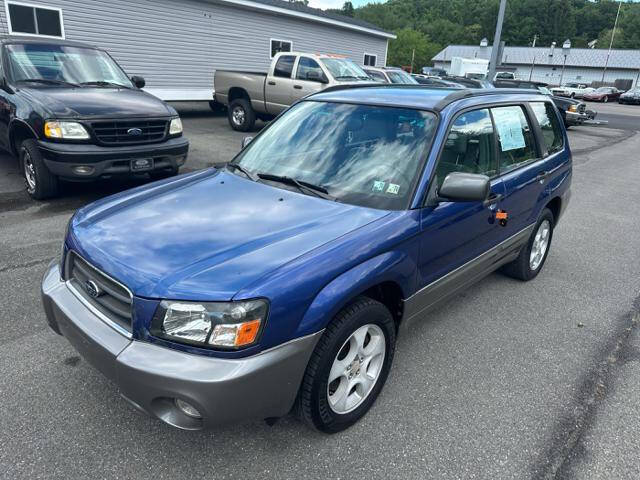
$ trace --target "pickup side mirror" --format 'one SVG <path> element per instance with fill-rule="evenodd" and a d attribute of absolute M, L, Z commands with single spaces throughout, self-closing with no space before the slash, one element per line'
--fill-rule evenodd
<path fill-rule="evenodd" d="M 444 200 L 455 202 L 470 202 L 483 201 L 488 198 L 490 190 L 490 180 L 486 175 L 457 172 L 452 172 L 446 176 L 438 192 L 438 196 Z"/>
<path fill-rule="evenodd" d="M 307 80 L 326 84 L 328 81 L 325 76 L 321 71 L 315 70 L 311 70 L 307 72 Z"/>
<path fill-rule="evenodd" d="M 145 79 L 141 76 L 133 76 L 132 75 L 131 80 L 137 88 L 141 89 L 145 87 L 146 83 Z"/>
<path fill-rule="evenodd" d="M 5 76 L 0 76 L 0 88 L 8 93 L 14 93 L 13 89 L 10 87 Z"/>
<path fill-rule="evenodd" d="M 241 149 L 243 149 L 247 147 L 249 143 L 253 140 L 253 137 L 249 136 L 242 138 L 241 147 Z"/>

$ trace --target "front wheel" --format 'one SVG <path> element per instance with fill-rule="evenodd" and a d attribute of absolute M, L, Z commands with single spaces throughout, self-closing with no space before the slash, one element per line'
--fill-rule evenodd
<path fill-rule="evenodd" d="M 603 99 L 603 103 L 608 103 L 608 98 L 606 95 Z"/>
<path fill-rule="evenodd" d="M 19 152 L 19 158 L 25 181 L 27 192 L 33 199 L 42 200 L 57 196 L 59 187 L 58 177 L 50 172 L 44 162 L 36 141 L 31 138 L 22 142 Z"/>
<path fill-rule="evenodd" d="M 531 280 L 537 276 L 541 270 L 546 260 L 552 240 L 554 224 L 555 220 L 553 214 L 549 209 L 545 208 L 542 213 L 525 247 L 523 247 L 518 257 L 512 262 L 502 267 L 502 272 L 509 276 L 525 281 Z"/>
<path fill-rule="evenodd" d="M 253 130 L 256 119 L 256 115 L 249 101 L 243 98 L 239 98 L 231 102 L 228 108 L 228 120 L 231 127 L 237 131 L 247 132 Z"/>
<path fill-rule="evenodd" d="M 326 433 L 335 433 L 350 427 L 368 412 L 378 396 L 387 378 L 392 362 L 395 350 L 396 332 L 393 317 L 387 308 L 379 302 L 367 297 L 360 297 L 339 313 L 326 329 L 313 352 L 305 373 L 296 403 L 297 416 L 310 426 Z"/>

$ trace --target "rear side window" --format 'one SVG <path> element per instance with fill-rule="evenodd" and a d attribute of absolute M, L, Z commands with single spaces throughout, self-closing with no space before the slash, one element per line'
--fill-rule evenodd
<path fill-rule="evenodd" d="M 545 102 L 532 102 L 530 105 L 536 117 L 542 132 L 544 143 L 548 154 L 553 154 L 563 149 L 563 136 L 561 127 L 559 121 L 552 105 Z"/>
<path fill-rule="evenodd" d="M 490 115 L 487 109 L 464 112 L 455 121 L 446 140 L 436 171 L 437 185 L 439 189 L 447 174 L 454 172 L 460 172 L 482 174 L 491 177 L 497 175 L 497 165 L 494 154 L 494 131 Z"/>
<path fill-rule="evenodd" d="M 535 143 L 533 133 L 523 109 L 521 106 L 492 107 L 491 111 L 498 136 L 498 150 L 501 173 L 508 172 L 534 160 L 536 157 Z"/>
<path fill-rule="evenodd" d="M 290 56 L 281 56 L 278 60 L 274 69 L 274 76 L 286 78 L 290 78 L 293 70 L 293 66 L 295 61 L 295 56 Z"/>

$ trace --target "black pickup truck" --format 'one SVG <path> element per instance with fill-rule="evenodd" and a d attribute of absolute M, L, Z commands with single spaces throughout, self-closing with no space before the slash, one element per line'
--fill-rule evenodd
<path fill-rule="evenodd" d="M 98 48 L 71 41 L 10 37 L 0 40 L 0 146 L 19 158 L 28 193 L 37 200 L 57 196 L 60 188 L 59 179 L 85 181 L 122 175 L 148 173 L 153 178 L 175 175 L 187 159 L 189 143 L 182 135 L 182 123 L 175 109 L 153 96 L 141 90 L 145 83 L 142 77 L 129 77 L 108 53 Z"/>

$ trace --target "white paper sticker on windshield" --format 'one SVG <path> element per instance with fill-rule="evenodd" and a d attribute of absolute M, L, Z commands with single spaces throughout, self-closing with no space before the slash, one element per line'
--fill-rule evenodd
<path fill-rule="evenodd" d="M 503 108 L 497 108 L 492 110 L 494 120 L 498 133 L 502 152 L 523 148 L 526 146 L 519 115 L 520 107 L 505 107 Z"/>
<path fill-rule="evenodd" d="M 374 181 L 374 183 L 372 189 L 375 192 L 383 192 L 386 182 L 384 181 Z"/>
<path fill-rule="evenodd" d="M 399 185 L 390 183 L 387 189 L 387 193 L 388 193 L 396 195 L 399 193 L 400 186 Z"/>

